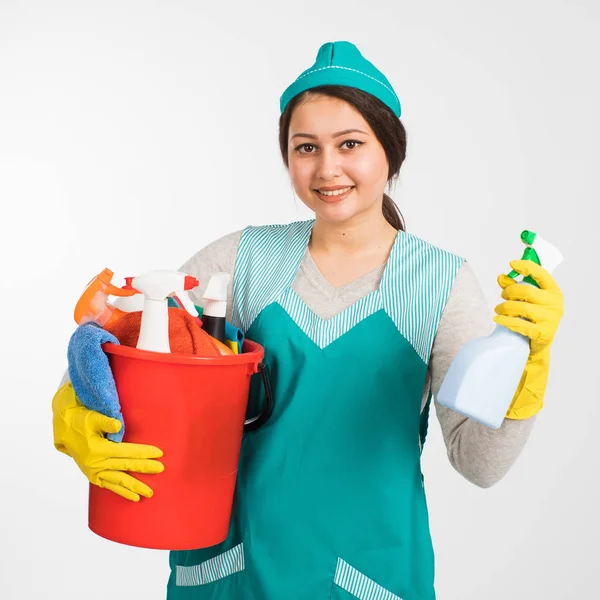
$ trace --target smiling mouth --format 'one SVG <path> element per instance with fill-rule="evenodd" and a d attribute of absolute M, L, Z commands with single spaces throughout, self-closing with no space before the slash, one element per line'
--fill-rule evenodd
<path fill-rule="evenodd" d="M 340 202 L 345 199 L 351 194 L 354 189 L 353 185 L 338 190 L 326 191 L 321 192 L 318 190 L 314 190 L 314 191 L 318 198 L 324 202 L 330 203 Z"/>
<path fill-rule="evenodd" d="M 334 200 L 340 198 L 345 197 L 353 190 L 355 186 L 348 186 L 337 190 L 327 191 L 320 191 L 317 189 L 314 190 L 317 195 L 323 199 L 327 199 Z"/>

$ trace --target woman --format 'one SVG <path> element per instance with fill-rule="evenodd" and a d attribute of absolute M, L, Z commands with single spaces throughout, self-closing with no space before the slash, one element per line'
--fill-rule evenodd
<path fill-rule="evenodd" d="M 483 296 L 467 262 L 404 231 L 401 214 L 383 190 L 399 174 L 407 145 L 397 97 L 387 78 L 348 41 L 322 45 L 314 63 L 290 85 L 281 98 L 280 141 L 282 156 L 297 195 L 315 214 L 315 220 L 275 226 L 250 227 L 222 238 L 197 253 L 179 269 L 201 279 L 194 299 L 199 305 L 209 276 L 217 271 L 233 272 L 229 319 L 265 348 L 265 360 L 271 367 L 275 408 L 267 425 L 244 436 L 231 527 L 226 542 L 203 550 L 172 552 L 168 599 L 268 600 L 334 598 L 429 600 L 434 599 L 434 560 L 420 460 L 431 403 L 456 352 L 467 341 L 489 333 L 492 326 Z M 452 465 L 467 479 L 484 488 L 498 481 L 516 460 L 533 426 L 534 416 L 541 408 L 548 370 L 549 346 L 562 314 L 562 296 L 552 277 L 539 266 L 515 260 L 510 266 L 537 279 L 542 289 L 516 285 L 508 276 L 499 276 L 504 301 L 496 309 L 496 321 L 531 337 L 531 354 L 517 394 L 501 428 L 493 431 L 444 407 L 435 406 Z M 135 501 L 153 491 L 124 471 L 159 473 L 161 450 L 150 446 L 108 442 L 103 433 L 119 431 L 120 423 L 82 408 L 67 382 L 54 397 L 55 445 L 73 457 L 91 481 Z"/>

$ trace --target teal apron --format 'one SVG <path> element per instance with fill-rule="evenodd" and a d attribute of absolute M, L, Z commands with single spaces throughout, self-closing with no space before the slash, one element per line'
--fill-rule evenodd
<path fill-rule="evenodd" d="M 207 549 L 171 552 L 167 600 L 434 600 L 434 560 L 420 458 L 427 427 L 429 404 L 421 411 L 427 366 L 435 333 L 461 259 L 402 231 L 397 235 L 378 289 L 327 321 L 313 313 L 291 287 L 306 250 L 314 220 L 283 225 L 247 228 L 242 234 L 234 274 L 233 323 L 265 348 L 265 362 L 269 365 L 274 396 L 274 411 L 265 426 L 244 435 L 230 530 L 226 542 Z M 249 415 L 258 410 L 263 396 L 257 381 L 252 385 Z"/>

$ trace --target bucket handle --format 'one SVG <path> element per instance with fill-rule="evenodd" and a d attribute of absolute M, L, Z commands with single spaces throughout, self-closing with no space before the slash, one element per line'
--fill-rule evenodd
<path fill-rule="evenodd" d="M 269 418 L 273 410 L 273 397 L 268 365 L 261 361 L 258 365 L 258 372 L 260 372 L 265 392 L 265 405 L 259 414 L 245 421 L 244 432 L 254 431 L 262 426 Z"/>

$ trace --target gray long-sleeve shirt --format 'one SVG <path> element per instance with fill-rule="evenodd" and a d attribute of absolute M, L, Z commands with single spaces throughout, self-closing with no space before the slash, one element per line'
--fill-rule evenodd
<path fill-rule="evenodd" d="M 525 445 L 534 424 L 535 416 L 525 420 L 506 419 L 498 430 L 491 429 L 445 407 L 435 401 L 435 396 L 456 353 L 467 341 L 490 334 L 494 325 L 482 292 L 468 263 L 463 261 L 452 288 L 435 337 L 428 366 L 422 406 L 425 406 L 429 391 L 433 391 L 435 407 L 450 461 L 454 468 L 469 481 L 481 487 L 488 487 L 499 481 L 514 463 Z M 378 287 L 384 270 L 384 265 L 341 287 L 334 288 L 320 272 L 307 249 L 292 287 L 311 310 L 323 319 L 327 319 L 344 310 Z M 212 274 L 222 271 L 233 274 L 241 231 L 236 231 L 215 241 L 198 252 L 181 266 L 180 270 L 198 278 L 201 284 L 191 294 L 193 301 L 201 306 L 204 291 Z M 228 290 L 228 320 L 231 320 L 233 277 Z"/>

